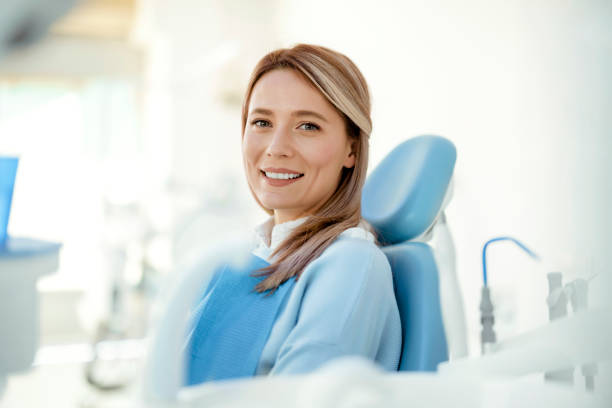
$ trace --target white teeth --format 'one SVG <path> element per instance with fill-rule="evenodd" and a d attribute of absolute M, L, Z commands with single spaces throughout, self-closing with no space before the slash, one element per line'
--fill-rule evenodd
<path fill-rule="evenodd" d="M 292 179 L 296 178 L 300 176 L 300 174 L 279 173 L 268 172 L 264 172 L 268 178 L 277 179 Z"/>

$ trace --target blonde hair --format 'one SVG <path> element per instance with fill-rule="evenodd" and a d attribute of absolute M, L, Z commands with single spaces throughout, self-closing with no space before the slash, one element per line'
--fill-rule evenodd
<path fill-rule="evenodd" d="M 242 135 L 244 136 L 251 94 L 256 83 L 266 73 L 276 69 L 291 69 L 301 74 L 316 87 L 329 102 L 333 105 L 344 119 L 347 135 L 354 145 L 355 165 L 351 168 L 343 168 L 339 183 L 333 195 L 289 235 L 271 255 L 278 257 L 272 264 L 255 272 L 254 276 L 267 276 L 254 287 L 259 292 L 269 291 L 273 293 L 279 285 L 294 276 L 298 279 L 304 268 L 315 259 L 346 229 L 357 226 L 361 220 L 361 194 L 367 171 L 369 147 L 369 136 L 372 130 L 370 97 L 367 83 L 356 65 L 345 55 L 321 46 L 298 44 L 292 48 L 275 50 L 264 56 L 257 64 L 251 76 L 242 106 Z M 249 184 L 252 194 L 259 205 L 269 214 L 273 214 L 273 210 L 263 206 Z M 372 228 L 366 224 L 372 233 Z"/>

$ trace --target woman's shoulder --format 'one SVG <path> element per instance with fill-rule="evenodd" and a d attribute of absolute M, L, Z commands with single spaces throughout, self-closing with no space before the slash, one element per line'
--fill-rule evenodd
<path fill-rule="evenodd" d="M 331 245 L 324 250 L 322 254 L 309 265 L 306 269 L 311 269 L 312 275 L 319 275 L 319 270 L 333 270 L 333 275 L 340 278 L 349 277 L 353 280 L 358 279 L 360 275 L 364 277 L 371 275 L 390 276 L 391 269 L 386 256 L 376 244 L 373 236 L 370 232 L 359 227 L 355 227 L 341 233 Z M 331 275 L 329 272 L 325 275 Z"/>
<path fill-rule="evenodd" d="M 366 240 L 374 243 L 376 239 L 372 231 L 370 226 L 365 222 L 361 222 L 358 226 L 349 228 L 345 230 L 340 234 L 338 238 L 358 238 Z"/>
<path fill-rule="evenodd" d="M 388 264 L 387 259 L 380 247 L 376 245 L 375 240 L 365 239 L 355 234 L 341 234 L 322 254 L 320 258 L 337 261 L 341 263 L 360 264 L 373 265 Z"/>
<path fill-rule="evenodd" d="M 329 246 L 325 252 L 332 254 L 342 254 L 346 255 L 347 253 L 355 255 L 360 258 L 381 257 L 386 258 L 376 242 L 376 238 L 369 224 L 362 220 L 358 226 L 349 228 L 340 233 L 334 242 Z"/>
<path fill-rule="evenodd" d="M 342 293 L 343 305 L 347 298 L 353 298 L 355 302 L 360 297 L 392 299 L 388 295 L 393 293 L 393 280 L 391 268 L 386 256 L 378 246 L 372 241 L 346 234 L 337 238 L 320 256 L 308 265 L 298 279 L 299 284 L 309 296 L 319 296 L 323 299 L 338 297 L 340 292 Z"/>

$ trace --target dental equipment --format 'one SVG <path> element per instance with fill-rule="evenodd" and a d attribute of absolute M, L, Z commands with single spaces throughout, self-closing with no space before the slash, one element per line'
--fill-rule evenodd
<path fill-rule="evenodd" d="M 7 233 L 13 190 L 18 162 L 18 157 L 0 157 L 0 231 L 2 232 L 0 250 L 0 342 L 0 398 L 3 392 L 8 375 L 25 370 L 31 366 L 38 344 L 38 298 L 36 290 L 36 283 L 39 278 L 56 270 L 59 263 L 59 244 L 23 238 L 10 237 Z"/>
<path fill-rule="evenodd" d="M 495 242 L 504 241 L 509 241 L 513 242 L 534 259 L 539 260 L 539 257 L 523 244 L 514 238 L 510 237 L 497 237 L 489 240 L 484 244 L 482 253 L 483 280 L 484 284 L 480 294 L 482 296 L 480 305 L 481 317 L 481 323 L 482 327 L 481 332 L 481 353 L 484 354 L 488 351 L 489 345 L 497 343 L 496 335 L 493 327 L 495 322 L 494 313 L 494 307 L 491 301 L 487 278 L 487 267 L 486 256 L 489 245 Z"/>

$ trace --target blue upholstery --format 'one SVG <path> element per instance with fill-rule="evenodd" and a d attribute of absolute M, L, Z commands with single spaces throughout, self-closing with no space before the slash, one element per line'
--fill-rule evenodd
<path fill-rule="evenodd" d="M 421 234 L 431 225 L 438 213 L 453 173 L 456 157 L 456 149 L 450 141 L 441 137 L 428 135 L 412 138 L 402 143 L 390 152 L 369 176 L 363 188 L 362 201 L 362 214 L 377 230 L 381 242 L 388 244 L 400 243 L 415 238 Z"/>
<path fill-rule="evenodd" d="M 448 360 L 447 345 L 441 316 L 438 275 L 431 248 L 427 244 L 409 242 L 382 248 L 392 267 L 394 285 L 402 327 L 402 353 L 399 366 L 399 371 L 435 371 L 438 364 Z"/>
<path fill-rule="evenodd" d="M 362 215 L 376 230 L 382 245 L 390 244 L 382 248 L 392 267 L 395 293 L 400 313 L 403 335 L 402 354 L 398 370 L 403 371 L 435 371 L 439 363 L 448 360 L 448 351 L 442 318 L 439 293 L 438 270 L 432 250 L 427 244 L 418 242 L 406 242 L 424 233 L 433 223 L 440 210 L 453 173 L 456 157 L 455 147 L 450 141 L 438 136 L 419 136 L 403 142 L 387 155 L 368 178 L 364 186 L 362 200 Z"/>

